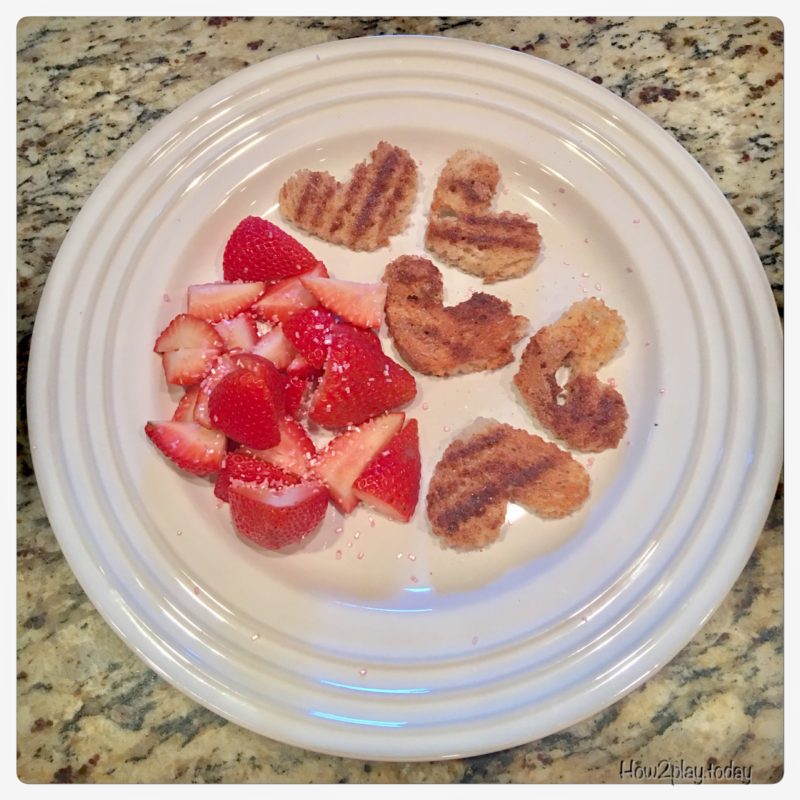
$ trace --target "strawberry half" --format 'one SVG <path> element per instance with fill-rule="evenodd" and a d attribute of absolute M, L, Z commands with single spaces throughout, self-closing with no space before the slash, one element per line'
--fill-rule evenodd
<path fill-rule="evenodd" d="M 284 334 L 292 345 L 306 360 L 313 368 L 321 369 L 324 365 L 331 342 L 331 330 L 337 322 L 337 316 L 328 310 L 319 308 L 309 308 L 293 316 L 282 325 Z"/>
<path fill-rule="evenodd" d="M 325 427 L 340 427 L 351 424 L 358 424 L 383 412 L 405 405 L 416 395 L 416 383 L 412 374 L 383 353 L 376 337 L 349 326 L 337 325 L 332 328 L 332 340 L 319 385 L 311 400 L 309 419 Z"/>
<path fill-rule="evenodd" d="M 195 475 L 203 476 L 216 472 L 221 468 L 226 452 L 226 437 L 222 432 L 208 430 L 193 422 L 163 421 L 154 422 L 150 421 L 145 424 L 145 433 L 162 453 L 180 468 Z"/>
<path fill-rule="evenodd" d="M 197 401 L 200 391 L 200 385 L 192 385 L 185 390 L 173 414 L 172 420 L 180 422 L 194 422 L 194 413 Z"/>
<path fill-rule="evenodd" d="M 213 283 L 191 285 L 188 289 L 188 302 L 187 307 L 189 315 L 194 316 L 212 323 L 224 319 L 232 318 L 251 307 L 261 296 L 267 287 L 264 282 L 231 283 L 217 282 Z"/>
<path fill-rule="evenodd" d="M 153 350 L 158 353 L 163 353 L 183 349 L 195 349 L 220 350 L 225 347 L 223 340 L 211 324 L 188 314 L 179 314 L 168 324 L 156 339 Z"/>
<path fill-rule="evenodd" d="M 315 461 L 317 452 L 313 442 L 308 435 L 302 425 L 288 415 L 278 420 L 280 440 L 277 445 L 268 449 L 260 450 L 249 448 L 244 448 L 240 451 L 269 462 L 282 469 L 302 477 L 307 475 Z"/>
<path fill-rule="evenodd" d="M 214 427 L 236 442 L 258 449 L 269 448 L 279 443 L 280 437 L 277 421 L 282 409 L 283 402 L 281 397 L 276 397 L 269 383 L 246 369 L 239 368 L 222 378 L 210 394 L 208 405 L 209 416 Z"/>
<path fill-rule="evenodd" d="M 227 241 L 223 255 L 223 275 L 226 281 L 237 280 L 275 282 L 285 278 L 299 275 L 313 269 L 319 262 L 311 252 L 290 235 L 268 220 L 255 216 L 249 216 L 239 222 Z"/>
<path fill-rule="evenodd" d="M 376 455 L 381 452 L 403 424 L 405 415 L 401 412 L 382 415 L 359 426 L 348 429 L 331 440 L 315 459 L 313 471 L 327 486 L 334 504 L 344 513 L 352 511 L 358 503 L 358 498 L 353 489 L 353 484 Z"/>
<path fill-rule="evenodd" d="M 386 283 L 362 283 L 329 278 L 303 276 L 300 280 L 324 307 L 332 311 L 351 324 L 364 328 L 380 328 L 383 318 L 387 287 Z"/>
<path fill-rule="evenodd" d="M 300 479 L 294 475 L 287 472 L 265 461 L 243 453 L 234 452 L 227 455 L 223 467 L 217 477 L 214 488 L 214 495 L 225 502 L 228 502 L 228 490 L 232 480 L 256 484 L 266 483 L 273 488 L 277 488 L 297 484 Z"/>
<path fill-rule="evenodd" d="M 307 308 L 316 307 L 318 303 L 314 295 L 304 287 L 299 278 L 293 277 L 280 281 L 267 289 L 264 295 L 253 305 L 252 310 L 257 317 L 267 322 L 283 322 Z M 306 274 L 310 276 L 327 277 L 327 272 L 323 264 L 320 262 Z"/>
<path fill-rule="evenodd" d="M 316 529 L 324 518 L 327 507 L 328 493 L 323 485 L 313 482 L 306 482 L 291 486 L 276 489 L 264 484 L 255 485 L 232 480 L 228 492 L 232 522 L 238 534 L 261 547 L 271 550 L 278 550 L 299 541 Z"/>
<path fill-rule="evenodd" d="M 242 313 L 230 319 L 224 319 L 214 323 L 213 327 L 220 337 L 226 350 L 248 350 L 257 342 L 259 335 L 256 319 L 247 313 Z"/>
<path fill-rule="evenodd" d="M 401 522 L 409 522 L 418 503 L 421 471 L 421 463 L 417 420 L 411 418 L 404 428 L 394 435 L 384 448 L 378 452 L 353 484 L 353 493 L 362 502 L 391 518 Z"/>

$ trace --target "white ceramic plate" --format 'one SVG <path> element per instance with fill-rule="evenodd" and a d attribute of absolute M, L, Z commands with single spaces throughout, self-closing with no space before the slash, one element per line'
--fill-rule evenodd
<path fill-rule="evenodd" d="M 240 72 L 192 99 L 159 123 L 120 160 L 84 206 L 54 263 L 36 323 L 29 389 L 31 433 L 38 479 L 53 528 L 77 577 L 107 621 L 155 671 L 208 708 L 244 726 L 277 739 L 324 752 L 373 759 L 427 759 L 488 752 L 544 736 L 604 708 L 650 676 L 687 642 L 728 591 L 751 553 L 773 495 L 781 454 L 781 347 L 777 314 L 758 259 L 729 205 L 701 169 L 670 137 L 632 107 L 589 81 L 543 61 L 494 47 L 445 39 L 379 38 L 343 42 L 290 53 Z M 602 373 L 617 380 L 631 414 L 627 435 L 616 451 L 579 459 L 589 467 L 593 490 L 587 506 L 568 520 L 544 522 L 513 507 L 502 539 L 484 552 L 460 554 L 442 549 L 428 531 L 423 503 L 406 527 L 360 511 L 343 521 L 330 512 L 319 534 L 292 556 L 261 553 L 240 542 L 206 482 L 177 473 L 144 438 L 144 421 L 169 417 L 175 404 L 151 348 L 155 334 L 182 308 L 187 284 L 220 279 L 224 239 L 242 217 L 255 213 L 280 221 L 275 200 L 280 183 L 298 167 L 324 168 L 343 178 L 382 137 L 409 150 L 420 163 L 423 183 L 409 230 L 376 254 L 356 254 L 300 236 L 339 278 L 377 280 L 395 255 L 422 252 L 425 209 L 442 162 L 459 147 L 475 146 L 497 159 L 504 179 L 497 208 L 527 212 L 541 225 L 545 253 L 530 276 L 489 287 L 539 328 L 583 296 L 599 295 L 628 321 L 625 349 Z M 420 421 L 423 458 L 423 495 L 434 464 L 454 433 L 480 415 L 539 430 L 511 390 L 514 365 L 489 374 L 419 380 L 420 394 L 408 411 Z M 446 268 L 446 298 L 457 303 L 479 282 Z"/>

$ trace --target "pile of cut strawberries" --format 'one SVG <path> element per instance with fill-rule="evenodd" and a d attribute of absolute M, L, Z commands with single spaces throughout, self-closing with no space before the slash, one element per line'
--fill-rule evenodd
<path fill-rule="evenodd" d="M 146 422 L 145 434 L 175 466 L 193 475 L 213 477 L 215 496 L 229 505 L 233 526 L 242 537 L 273 551 L 289 546 L 314 532 L 326 514 L 329 500 L 345 515 L 361 502 L 392 519 L 407 522 L 414 512 L 419 496 L 420 458 L 417 422 L 398 410 L 413 400 L 417 391 L 414 375 L 384 353 L 377 332 L 383 320 L 386 284 L 359 283 L 331 278 L 323 263 L 293 237 L 265 219 L 252 216 L 240 221 L 228 240 L 223 255 L 223 281 L 188 286 L 186 313 L 179 313 L 157 337 L 153 350 L 161 356 L 166 383 L 184 388 L 171 420 Z M 332 437 L 318 450 L 313 440 L 327 431 Z"/>

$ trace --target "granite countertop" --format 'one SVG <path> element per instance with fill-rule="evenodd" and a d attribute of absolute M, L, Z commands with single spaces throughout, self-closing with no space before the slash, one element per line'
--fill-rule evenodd
<path fill-rule="evenodd" d="M 782 314 L 783 124 L 783 27 L 774 18 L 25 18 L 18 23 L 18 649 L 17 770 L 23 782 L 287 782 L 621 782 L 620 766 L 718 766 L 717 780 L 775 782 L 783 775 L 783 529 L 781 488 L 751 560 L 720 608 L 682 651 L 643 686 L 595 717 L 531 744 L 480 757 L 433 763 L 370 763 L 312 753 L 260 737 L 205 710 L 157 677 L 115 636 L 90 603 L 64 559 L 45 515 L 32 469 L 25 420 L 25 384 L 30 337 L 40 297 L 51 264 L 74 217 L 114 161 L 163 115 L 205 88 L 245 66 L 286 51 L 331 40 L 378 34 L 425 33 L 491 42 L 555 62 L 588 77 L 632 103 L 670 132 L 704 167 L 727 196 L 754 243 Z"/>

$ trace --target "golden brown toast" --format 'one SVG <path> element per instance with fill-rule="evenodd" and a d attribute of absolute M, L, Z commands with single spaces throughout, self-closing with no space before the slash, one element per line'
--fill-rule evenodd
<path fill-rule="evenodd" d="M 492 158 L 473 150 L 458 150 L 447 162 L 439 178 L 433 197 L 425 239 L 426 248 L 449 264 L 481 277 L 487 283 L 521 276 L 531 269 L 541 250 L 541 239 L 537 225 L 523 215 L 509 212 L 493 213 L 491 208 L 500 178 L 499 167 Z"/>
<path fill-rule="evenodd" d="M 589 298 L 574 304 L 553 324 L 541 328 L 530 340 L 523 354 L 519 370 L 513 380 L 528 408 L 543 426 L 576 450 L 594 452 L 616 447 L 626 431 L 627 410 L 621 394 L 613 387 L 598 380 L 594 373 L 610 360 L 622 343 L 625 333 L 625 323 L 619 313 L 609 308 L 599 298 Z M 556 374 L 563 365 L 571 372 L 563 387 L 559 385 Z"/>
<path fill-rule="evenodd" d="M 279 193 L 279 206 L 284 217 L 299 227 L 322 239 L 359 251 L 371 251 L 389 244 L 389 237 L 402 231 L 407 225 L 408 217 L 416 195 L 418 178 L 416 163 L 406 150 L 381 141 L 371 154 L 370 161 L 356 165 L 348 182 L 342 183 L 326 172 L 301 170 L 290 177 L 282 186 Z"/>
<path fill-rule="evenodd" d="M 493 369 L 513 361 L 512 345 L 524 336 L 529 322 L 524 316 L 514 316 L 509 303 L 486 293 L 475 293 L 467 300 L 453 307 L 443 307 L 443 285 L 441 273 L 428 259 L 412 256 L 402 256 L 387 265 L 383 278 L 388 287 L 385 305 L 385 316 L 389 332 L 401 356 L 411 367 L 425 374 L 444 376 Z"/>
<path fill-rule="evenodd" d="M 589 496 L 589 477 L 584 467 L 567 452 L 537 436 L 496 421 L 480 419 L 451 443 L 434 469 L 427 495 L 427 512 L 433 531 L 449 547 L 477 550 L 497 540 L 505 519 L 507 502 L 512 501 L 531 509 L 542 517 L 557 518 L 569 515 L 581 506 Z"/>

